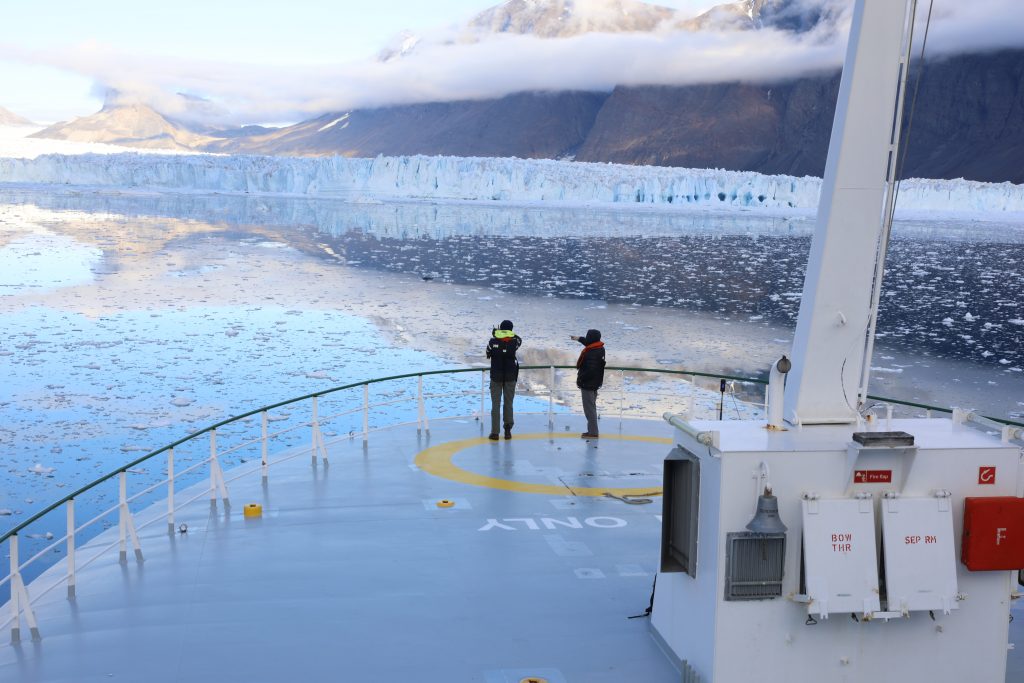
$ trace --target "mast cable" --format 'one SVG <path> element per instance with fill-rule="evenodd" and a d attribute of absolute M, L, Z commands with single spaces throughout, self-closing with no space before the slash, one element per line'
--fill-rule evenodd
<path fill-rule="evenodd" d="M 884 273 L 884 263 L 890 240 L 892 226 L 906 159 L 919 90 L 924 70 L 925 54 L 934 4 L 934 0 L 929 0 L 929 7 L 926 19 L 911 103 L 910 111 L 906 119 L 907 123 L 905 134 L 900 136 L 896 152 L 895 175 L 893 179 L 893 196 L 884 222 L 877 253 L 878 265 L 872 300 L 873 310 L 869 318 L 861 383 L 858 392 L 858 407 L 863 407 L 867 401 L 867 386 L 870 373 L 870 362 L 877 322 L 879 304 Z M 914 4 L 914 17 L 910 23 L 908 41 L 912 46 L 916 13 L 916 0 Z M 907 67 L 908 75 L 911 65 L 908 61 Z"/>
<path fill-rule="evenodd" d="M 914 87 L 910 110 L 908 115 L 906 132 L 902 142 L 902 154 L 898 155 L 898 160 L 893 204 L 894 210 L 899 193 L 903 169 L 909 147 L 912 127 L 917 101 L 919 89 L 923 75 L 925 62 L 924 60 L 933 8 L 934 0 L 929 0 L 929 8 L 926 20 L 919 58 L 919 64 Z M 888 229 L 885 234 L 886 246 L 888 241 Z M 891 230 L 891 216 L 889 228 Z"/>

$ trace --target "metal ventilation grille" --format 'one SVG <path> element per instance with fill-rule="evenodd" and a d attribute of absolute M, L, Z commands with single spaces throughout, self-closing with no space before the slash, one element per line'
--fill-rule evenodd
<path fill-rule="evenodd" d="M 768 599 L 781 596 L 785 553 L 785 534 L 758 534 L 750 532 L 737 532 L 727 534 L 727 544 L 725 601 Z"/>

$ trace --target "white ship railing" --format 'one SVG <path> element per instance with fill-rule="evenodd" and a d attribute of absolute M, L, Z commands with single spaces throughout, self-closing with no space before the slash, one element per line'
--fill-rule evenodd
<path fill-rule="evenodd" d="M 314 462 L 328 463 L 327 436 L 334 440 L 361 439 L 365 445 L 376 431 L 415 424 L 418 431 L 429 430 L 430 419 L 488 418 L 489 369 L 476 367 L 402 374 L 356 382 L 271 404 L 218 422 L 128 462 L 41 510 L 0 536 L 0 546 L 7 545 L 10 572 L 0 580 L 0 599 L 6 591 L 10 597 L 0 629 L 10 629 L 12 641 L 18 642 L 23 618 L 34 640 L 41 637 L 31 604 L 64 583 L 69 601 L 76 598 L 76 574 L 117 546 L 121 563 L 127 563 L 129 543 L 137 563 L 145 561 L 138 531 L 165 520 L 168 535 L 176 533 L 175 513 L 206 496 L 215 509 L 218 497 L 226 508 L 230 503 L 228 484 L 258 471 L 266 483 L 271 466 L 308 453 Z M 602 420 L 634 418 L 657 419 L 669 408 L 689 419 L 752 419 L 764 415 L 767 380 L 693 371 L 608 366 L 601 400 Z M 576 414 L 579 398 L 574 382 L 575 366 L 521 366 L 518 414 L 547 414 L 549 428 L 553 428 L 555 415 Z M 872 410 L 884 409 L 886 419 L 908 409 L 930 417 L 933 412 L 952 413 L 959 422 L 971 421 L 1002 432 L 1003 440 L 1024 439 L 1024 424 L 980 416 L 971 412 L 872 396 Z M 86 493 L 98 494 L 103 484 L 117 480 L 117 504 L 105 508 L 81 524 L 76 515 L 76 504 Z M 59 517 L 63 507 L 65 534 L 24 534 L 27 539 L 49 541 L 23 562 L 20 557 L 19 536 L 35 523 Z M 147 476 L 149 471 L 135 469 L 146 463 L 154 464 L 161 455 L 165 477 L 128 495 L 128 474 Z M 28 587 L 26 579 L 41 574 L 63 550 L 66 556 L 67 573 L 45 585 Z M 150 509 L 163 488 L 166 494 L 166 511 L 150 516 L 137 527 L 131 507 Z M 259 466 L 232 468 L 227 478 L 220 462 L 234 456 L 244 463 L 243 452 L 259 458 Z M 118 528 L 117 541 L 83 547 L 84 542 L 112 526 L 115 514 Z M 308 419 L 296 420 L 283 409 L 308 404 Z M 206 485 L 183 501 L 175 492 L 204 481 Z M 424 378 L 442 381 L 441 391 L 429 394 L 424 387 Z M 175 459 L 178 454 L 198 446 L 203 448 L 203 455 Z M 321 403 L 333 400 L 341 404 L 322 415 Z M 246 437 L 226 448 L 221 437 Z M 271 442 L 284 444 L 271 460 Z M 269 424 L 279 421 L 292 423 L 272 431 Z M 383 390 L 383 386 L 397 383 L 399 389 Z M 258 418 L 259 436 L 251 436 Z M 231 433 L 231 427 L 241 427 L 241 433 Z M 378 389 L 371 402 L 371 387 Z M 177 470 L 182 461 L 192 463 Z M 415 392 L 408 387 L 415 379 Z"/>

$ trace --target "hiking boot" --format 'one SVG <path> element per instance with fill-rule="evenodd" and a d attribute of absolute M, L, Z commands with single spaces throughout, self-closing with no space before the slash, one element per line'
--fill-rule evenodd
<path fill-rule="evenodd" d="M 511 427 L 505 427 L 504 432 L 504 437 L 507 441 L 508 440 L 512 438 L 511 431 Z"/>
<path fill-rule="evenodd" d="M 499 440 L 499 437 L 498 433 L 492 433 L 487 437 L 491 440 Z"/>

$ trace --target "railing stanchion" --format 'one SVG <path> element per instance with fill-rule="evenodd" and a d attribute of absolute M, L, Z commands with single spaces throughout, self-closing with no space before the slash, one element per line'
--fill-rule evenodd
<path fill-rule="evenodd" d="M 620 370 L 619 373 L 620 378 L 619 393 L 619 416 L 620 428 L 623 419 L 624 411 L 625 378 L 624 374 L 624 370 Z"/>
<path fill-rule="evenodd" d="M 216 478 L 215 467 L 216 457 L 216 429 L 210 430 L 210 474 L 208 491 L 209 495 L 209 501 L 211 510 L 216 509 Z"/>
<path fill-rule="evenodd" d="M 726 389 L 726 380 L 723 378 L 719 378 L 719 387 L 720 395 L 718 405 L 718 419 L 719 421 L 723 420 L 724 406 L 724 397 Z"/>
<path fill-rule="evenodd" d="M 228 493 L 221 468 L 218 461 L 217 450 L 216 429 L 210 429 L 210 474 L 209 495 L 211 511 L 216 509 L 216 496 L 219 489 L 226 510 L 230 507 L 230 503 Z"/>
<path fill-rule="evenodd" d="M 487 371 L 481 371 L 481 380 L 480 403 L 479 419 L 483 422 L 485 411 L 486 389 L 486 383 Z"/>
<path fill-rule="evenodd" d="M 18 537 L 16 533 L 11 535 L 8 541 L 9 545 L 9 553 L 11 584 L 11 594 L 9 602 L 11 613 L 11 644 L 20 643 L 20 601 L 21 597 L 18 549 Z"/>
<path fill-rule="evenodd" d="M 328 457 L 320 426 L 318 414 L 318 396 L 312 396 L 312 445 L 311 450 L 312 462 L 315 466 L 317 459 L 318 452 L 324 464 L 328 464 Z"/>
<path fill-rule="evenodd" d="M 264 410 L 261 413 L 261 475 L 264 482 L 266 482 L 268 475 L 268 411 Z"/>
<path fill-rule="evenodd" d="M 67 597 L 70 601 L 75 599 L 76 570 L 75 547 L 75 527 L 74 498 L 67 500 L 66 506 L 67 528 L 66 554 L 67 572 Z"/>
<path fill-rule="evenodd" d="M 363 395 L 363 412 L 362 416 L 363 424 L 363 442 L 364 444 L 368 442 L 369 423 L 369 384 L 367 383 L 363 385 L 364 390 Z"/>
<path fill-rule="evenodd" d="M 32 640 L 39 640 L 40 636 L 37 623 L 31 605 L 28 593 L 20 574 L 18 546 L 18 536 L 15 532 L 9 538 L 11 599 L 10 600 L 12 621 L 11 634 L 11 644 L 20 643 L 20 612 L 24 612 L 26 621 L 29 626 Z"/>
<path fill-rule="evenodd" d="M 548 420 L 548 426 L 549 430 L 553 430 L 554 426 L 554 416 L 553 405 L 555 393 L 556 375 L 556 370 L 554 366 L 549 366 L 549 387 Z"/>
<path fill-rule="evenodd" d="M 695 383 L 695 375 L 689 375 L 690 390 L 687 398 L 686 413 L 688 419 L 694 419 L 694 414 L 695 392 L 696 388 Z"/>
<path fill-rule="evenodd" d="M 121 470 L 119 474 L 119 562 L 123 564 L 127 563 L 127 539 L 131 539 L 134 552 L 137 562 L 143 562 L 143 555 L 133 519 L 128 506 L 127 497 L 127 470 Z"/>
<path fill-rule="evenodd" d="M 168 478 L 167 513 L 168 525 L 168 534 L 173 536 L 175 531 L 174 504 L 175 483 L 174 464 L 174 448 L 170 447 L 168 454 L 167 466 Z"/>
<path fill-rule="evenodd" d="M 417 400 L 418 409 L 417 426 L 417 431 L 419 432 L 424 430 L 429 432 L 429 423 L 426 415 L 423 388 L 423 375 L 418 375 Z"/>

